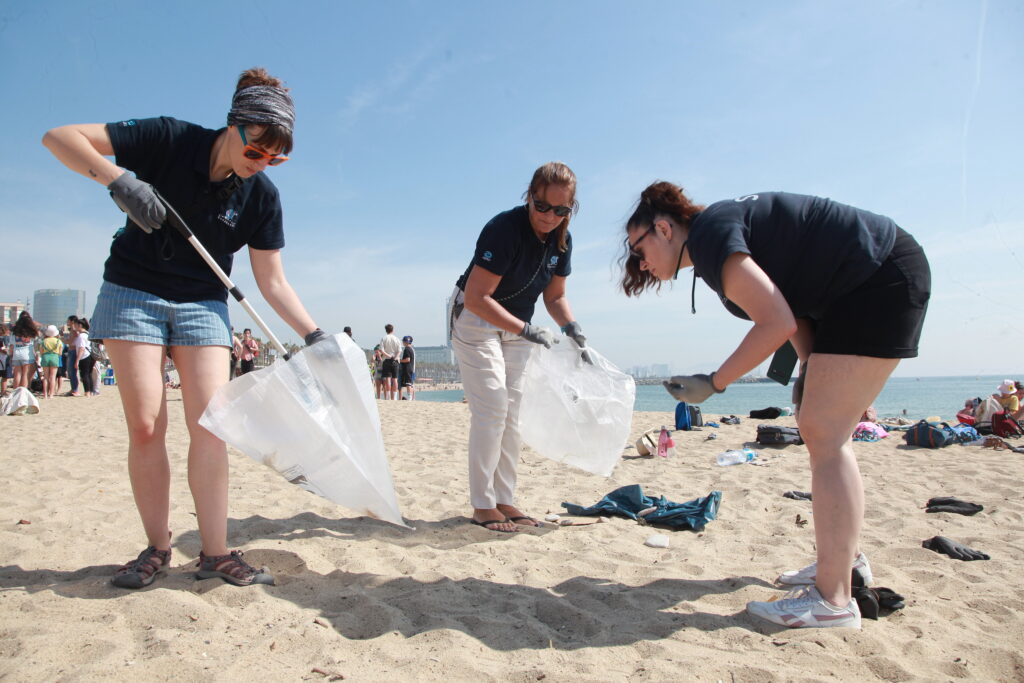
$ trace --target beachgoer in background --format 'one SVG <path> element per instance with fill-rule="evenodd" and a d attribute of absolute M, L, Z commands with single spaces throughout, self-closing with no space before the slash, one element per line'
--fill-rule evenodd
<path fill-rule="evenodd" d="M 1014 380 L 1006 379 L 999 386 L 997 390 L 993 395 L 1004 409 L 1007 415 L 1012 416 L 1020 411 L 1021 407 L 1020 400 L 1017 394 L 1017 388 Z"/>
<path fill-rule="evenodd" d="M 0 324 L 0 397 L 7 395 L 7 382 L 13 377 L 13 370 L 10 360 L 10 352 L 13 351 L 14 338 L 6 324 Z"/>
<path fill-rule="evenodd" d="M 1020 421 L 1024 418 L 1024 383 L 1020 380 L 1015 380 L 1015 396 L 1017 397 L 1019 406 L 1017 411 L 1011 415 L 1015 420 Z"/>
<path fill-rule="evenodd" d="M 452 344 L 459 366 L 471 417 L 469 440 L 469 480 L 473 522 L 493 531 L 516 532 L 519 525 L 540 526 L 538 521 L 520 511 L 514 503 L 521 446 L 518 421 L 524 370 L 535 343 L 549 348 L 557 339 L 551 330 L 532 323 L 536 303 L 541 294 L 548 313 L 581 347 L 585 341 L 566 298 L 566 280 L 571 271 L 572 240 L 568 230 L 571 216 L 577 209 L 575 175 L 567 165 L 554 161 L 536 169 L 525 195 L 525 204 L 499 214 L 486 223 L 478 238 L 472 262 L 459 279 L 451 299 Z"/>
<path fill-rule="evenodd" d="M 13 381 L 12 388 L 24 387 L 31 390 L 31 381 L 36 372 L 37 362 L 37 350 L 38 326 L 27 311 L 22 311 L 12 328 L 13 338 L 13 351 L 9 353 L 10 359 L 13 369 Z"/>
<path fill-rule="evenodd" d="M 284 243 L 281 205 L 277 189 L 263 171 L 286 160 L 292 145 L 294 107 L 285 87 L 261 68 L 242 73 L 234 93 L 225 129 L 213 130 L 172 118 L 132 119 L 114 123 L 69 125 L 49 131 L 42 141 L 65 166 L 108 187 L 116 204 L 129 215 L 126 224 L 113 240 L 93 318 L 96 335 L 103 339 L 116 374 L 129 434 L 128 462 L 133 491 L 149 545 L 138 557 L 117 571 L 112 582 L 127 589 L 146 586 L 171 565 L 169 518 L 170 471 L 165 439 L 168 421 L 162 362 L 168 348 L 179 374 L 186 424 L 189 432 L 188 479 L 195 505 L 201 543 L 198 579 L 218 577 L 237 585 L 274 582 L 270 573 L 249 566 L 238 551 L 227 552 L 228 464 L 226 445 L 197 422 L 212 396 L 227 380 L 222 373 L 232 347 L 226 289 L 179 232 L 163 226 L 166 210 L 156 191 L 160 191 L 229 275 L 234 253 L 247 246 L 253 275 L 266 301 L 308 345 L 327 338 L 310 317 L 285 276 L 280 255 Z M 104 157 L 114 155 L 118 166 Z"/>
<path fill-rule="evenodd" d="M 77 349 L 75 342 L 78 333 L 77 329 L 78 317 L 74 315 L 68 317 L 66 324 L 67 331 L 64 340 L 65 347 L 68 349 L 68 357 L 66 366 L 70 389 L 66 396 L 79 396 L 79 378 L 77 366 Z"/>
<path fill-rule="evenodd" d="M 242 349 L 241 342 L 235 333 L 233 326 L 230 332 L 232 345 L 230 351 L 229 374 L 229 381 L 234 378 L 237 374 L 238 361 L 242 353 Z"/>
<path fill-rule="evenodd" d="M 56 326 L 51 324 L 46 327 L 44 333 L 44 338 L 40 343 L 40 363 L 43 373 L 43 398 L 55 397 L 57 389 L 57 374 L 64 345 L 58 335 L 59 331 Z"/>
<path fill-rule="evenodd" d="M 408 389 L 408 400 L 414 400 L 415 396 L 415 371 L 416 367 L 415 356 L 415 350 L 413 346 L 413 338 L 407 334 L 402 340 L 404 346 L 400 361 L 400 375 L 399 388 L 400 398 L 403 389 Z"/>
<path fill-rule="evenodd" d="M 349 336 L 351 338 L 353 338 L 353 335 L 351 327 L 347 326 L 343 327 L 343 332 Z"/>
<path fill-rule="evenodd" d="M 771 192 L 748 195 L 702 207 L 692 202 L 677 185 L 658 181 L 645 189 L 627 224 L 622 287 L 627 295 L 637 295 L 676 277 L 680 268 L 690 266 L 717 293 L 730 313 L 755 323 L 735 351 L 710 375 L 673 377 L 665 386 L 678 400 L 699 404 L 755 368 L 788 340 L 792 342 L 802 363 L 803 396 L 796 396 L 798 425 L 810 455 L 817 562 L 801 570 L 785 573 L 781 582 L 806 585 L 780 601 L 748 603 L 748 612 L 777 624 L 793 627 L 860 626 L 860 611 L 852 597 L 851 566 L 871 578 L 866 558 L 857 549 L 864 512 L 863 485 L 850 438 L 861 416 L 880 391 L 901 358 L 917 357 L 918 343 L 930 293 L 930 271 L 923 249 L 891 219 L 817 197 Z M 863 314 L 863 301 L 885 301 L 866 318 Z"/>
<path fill-rule="evenodd" d="M 399 359 L 402 347 L 398 339 L 393 333 L 394 327 L 390 324 L 385 324 L 385 336 L 380 339 L 379 346 L 383 357 L 382 366 L 382 375 L 384 400 L 398 400 L 398 381 Z"/>
<path fill-rule="evenodd" d="M 241 348 L 241 353 L 240 357 L 241 365 L 241 374 L 243 375 L 253 371 L 255 360 L 258 356 L 259 352 L 259 342 L 252 337 L 252 333 L 250 328 L 245 328 L 243 332 L 243 336 L 240 342 Z"/>
<path fill-rule="evenodd" d="M 77 335 L 75 339 L 76 361 L 78 374 L 84 396 L 95 396 L 92 371 L 96 360 L 92 358 L 88 332 L 90 328 L 88 318 L 79 318 L 76 324 Z"/>
<path fill-rule="evenodd" d="M 382 374 L 383 358 L 384 356 L 378 343 L 373 350 L 371 364 L 370 368 L 374 384 L 376 397 L 379 401 L 382 397 L 383 386 L 384 384 Z"/>

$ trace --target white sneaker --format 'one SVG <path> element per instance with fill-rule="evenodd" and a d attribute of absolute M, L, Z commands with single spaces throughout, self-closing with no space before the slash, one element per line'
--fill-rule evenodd
<path fill-rule="evenodd" d="M 780 583 L 790 585 L 813 585 L 816 581 L 816 574 L 817 566 L 815 562 L 799 570 L 792 570 L 782 573 L 777 580 Z M 852 568 L 860 573 L 865 586 L 871 585 L 873 578 L 869 562 L 864 554 L 860 551 L 853 561 Z"/>
<path fill-rule="evenodd" d="M 837 607 L 824 600 L 814 585 L 791 590 L 783 598 L 773 601 L 753 601 L 748 603 L 746 608 L 749 613 L 773 623 L 790 628 L 819 628 L 842 627 L 861 629 L 861 614 L 856 600 L 851 599 L 846 607 Z"/>

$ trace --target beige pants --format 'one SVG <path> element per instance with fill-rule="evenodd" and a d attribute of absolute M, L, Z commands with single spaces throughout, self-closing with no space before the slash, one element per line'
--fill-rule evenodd
<path fill-rule="evenodd" d="M 494 509 L 497 504 L 514 505 L 517 469 L 521 446 L 518 422 L 523 375 L 534 344 L 517 335 L 506 332 L 488 323 L 468 310 L 464 310 L 455 322 L 452 332 L 452 346 L 459 364 L 464 389 L 471 415 L 469 442 L 469 477 L 471 505 L 478 509 Z"/>

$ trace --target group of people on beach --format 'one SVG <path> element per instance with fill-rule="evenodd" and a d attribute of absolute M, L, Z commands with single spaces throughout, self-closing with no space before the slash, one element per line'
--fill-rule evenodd
<path fill-rule="evenodd" d="M 197 424 L 200 414 L 225 379 L 222 371 L 232 345 L 224 288 L 177 232 L 163 228 L 166 202 L 176 208 L 225 271 L 230 271 L 233 253 L 247 246 L 255 279 L 268 304 L 310 345 L 325 338 L 285 278 L 279 251 L 285 245 L 278 190 L 263 171 L 287 161 L 293 145 L 294 106 L 282 83 L 259 68 L 241 74 L 224 127 L 214 130 L 168 117 L 64 126 L 47 131 L 42 142 L 69 168 L 105 186 L 129 220 L 113 240 L 93 318 L 95 333 L 104 339 L 117 375 L 129 434 L 128 471 L 149 546 L 114 574 L 115 586 L 144 587 L 170 566 L 169 469 L 165 443 L 167 409 L 160 371 L 166 347 L 180 372 L 183 404 L 190 437 L 188 468 L 202 542 L 197 577 L 218 577 L 237 585 L 272 584 L 270 572 L 247 565 L 241 553 L 226 546 L 228 464 L 225 444 Z M 707 374 L 673 377 L 667 388 L 679 400 L 697 404 L 726 388 L 790 341 L 800 360 L 800 374 L 794 389 L 800 430 L 810 454 L 817 562 L 782 576 L 799 588 L 782 600 L 749 603 L 750 614 L 789 627 L 861 626 L 851 587 L 852 569 L 871 575 L 858 541 L 864 514 L 863 486 L 849 436 L 901 359 L 915 357 L 930 293 L 930 272 L 922 247 L 891 219 L 823 198 L 780 192 L 750 194 L 701 206 L 678 185 L 658 181 L 645 188 L 623 229 L 621 289 L 628 297 L 658 289 L 687 267 L 717 293 L 728 310 L 753 324 L 735 350 Z M 473 523 L 499 534 L 542 523 L 517 507 L 515 499 L 520 442 L 518 417 L 524 371 L 532 349 L 561 342 L 554 331 L 533 321 L 538 299 L 586 363 L 588 342 L 569 302 L 566 283 L 572 269 L 571 219 L 578 211 L 576 175 L 565 163 L 549 162 L 536 169 L 519 204 L 494 216 L 483 228 L 451 298 L 449 325 L 470 412 L 469 483 Z M 865 319 L 864 302 L 885 300 Z"/>
<path fill-rule="evenodd" d="M 415 400 L 416 356 L 412 335 L 404 335 L 400 341 L 394 333 L 394 326 L 389 323 L 384 326 L 385 334 L 373 348 L 370 369 L 374 383 L 376 398 L 386 400 Z"/>
<path fill-rule="evenodd" d="M 22 311 L 12 326 L 0 325 L 0 395 L 6 396 L 8 380 L 12 389 L 23 388 L 31 391 L 33 379 L 38 379 L 40 384 L 40 396 L 45 399 L 60 395 L 63 379 L 69 379 L 70 389 L 65 395 L 74 397 L 99 395 L 100 367 L 97 361 L 103 357 L 103 345 L 97 340 L 89 340 L 89 319 L 70 316 L 61 328 L 53 324 L 42 326 L 26 311 Z"/>

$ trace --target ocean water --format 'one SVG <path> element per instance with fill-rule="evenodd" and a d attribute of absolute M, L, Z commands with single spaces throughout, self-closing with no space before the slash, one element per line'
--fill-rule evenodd
<path fill-rule="evenodd" d="M 968 397 L 984 397 L 993 393 L 1005 376 L 970 376 L 966 377 L 923 377 L 919 378 L 901 377 L 890 378 L 874 404 L 880 416 L 905 416 L 914 420 L 937 415 L 947 419 L 952 419 Z M 773 383 L 732 384 L 726 392 L 712 397 L 700 406 L 705 420 L 733 414 L 744 417 L 752 410 L 774 406 L 783 407 L 791 405 L 791 388 Z M 660 385 L 639 385 L 633 410 L 672 412 L 678 402 Z M 423 391 L 417 393 L 417 400 L 445 402 L 460 402 L 463 398 L 463 391 Z"/>

